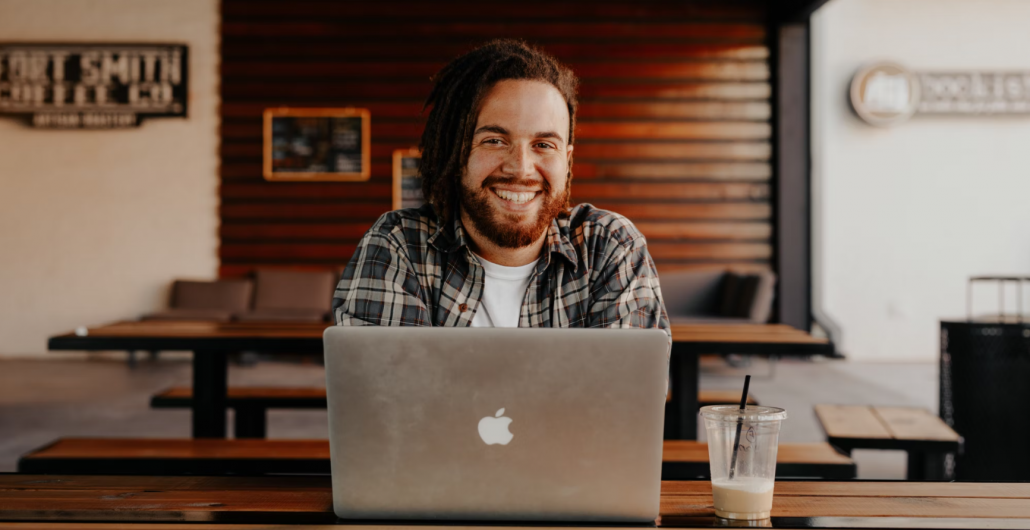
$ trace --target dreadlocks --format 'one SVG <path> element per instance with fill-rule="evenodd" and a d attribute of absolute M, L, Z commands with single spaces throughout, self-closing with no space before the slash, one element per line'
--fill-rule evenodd
<path fill-rule="evenodd" d="M 482 101 L 489 90 L 500 80 L 536 80 L 552 84 L 566 100 L 569 114 L 568 144 L 572 146 L 577 104 L 576 93 L 578 81 L 572 71 L 551 56 L 520 41 L 510 40 L 494 40 L 453 60 L 434 77 L 434 86 L 422 109 L 431 108 L 420 143 L 422 154 L 419 166 L 422 182 L 423 195 L 443 221 L 451 220 L 456 214 L 461 177 L 470 155 L 471 143 Z"/>

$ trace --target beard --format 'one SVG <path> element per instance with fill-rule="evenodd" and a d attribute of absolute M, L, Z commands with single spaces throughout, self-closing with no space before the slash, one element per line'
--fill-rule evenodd
<path fill-rule="evenodd" d="M 487 177 L 477 190 L 460 183 L 460 205 L 477 232 L 499 247 L 513 249 L 525 247 L 537 241 L 555 219 L 567 209 L 570 195 L 571 178 L 567 178 L 565 189 L 557 196 L 553 196 L 548 181 L 544 181 L 541 196 L 542 202 L 535 219 L 526 219 L 531 213 L 501 213 L 491 204 L 492 186 L 505 184 L 515 186 L 528 184 L 532 185 L 536 181 L 525 181 L 521 179 L 504 177 Z"/>

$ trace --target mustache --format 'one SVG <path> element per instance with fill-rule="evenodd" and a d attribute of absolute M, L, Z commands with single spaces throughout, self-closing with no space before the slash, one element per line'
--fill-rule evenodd
<path fill-rule="evenodd" d="M 481 185 L 482 188 L 487 188 L 498 185 L 505 185 L 521 187 L 533 187 L 539 184 L 542 186 L 544 192 L 550 193 L 551 187 L 547 180 L 536 181 L 538 180 L 510 177 L 505 177 L 492 176 L 485 178 Z"/>

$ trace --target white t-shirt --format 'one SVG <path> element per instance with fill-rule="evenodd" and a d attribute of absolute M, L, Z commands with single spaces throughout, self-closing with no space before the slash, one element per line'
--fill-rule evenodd
<path fill-rule="evenodd" d="M 539 259 L 527 265 L 515 267 L 502 266 L 488 261 L 476 255 L 485 270 L 483 297 L 471 323 L 471 327 L 518 327 L 521 307 L 524 298 L 531 278 Z"/>

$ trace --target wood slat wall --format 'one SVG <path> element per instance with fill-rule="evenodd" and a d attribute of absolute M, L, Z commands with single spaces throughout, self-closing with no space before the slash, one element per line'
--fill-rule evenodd
<path fill-rule="evenodd" d="M 421 105 L 431 86 L 429 78 L 450 59 L 493 37 L 518 37 L 543 47 L 571 66 L 581 78 L 581 98 L 574 166 L 573 199 L 620 212 L 632 219 L 648 238 L 650 249 L 661 271 L 701 267 L 769 268 L 771 255 L 771 149 L 769 61 L 762 2 L 738 0 L 625 2 L 612 0 L 565 2 L 549 5 L 384 0 L 379 2 L 222 0 L 221 271 L 225 277 L 245 273 L 256 266 L 337 267 L 346 264 L 358 240 L 378 216 L 390 209 L 392 150 L 417 145 L 422 126 Z M 271 183 L 261 178 L 261 114 L 264 108 L 281 106 L 350 106 L 370 108 L 372 123 L 372 177 L 363 183 Z"/>

